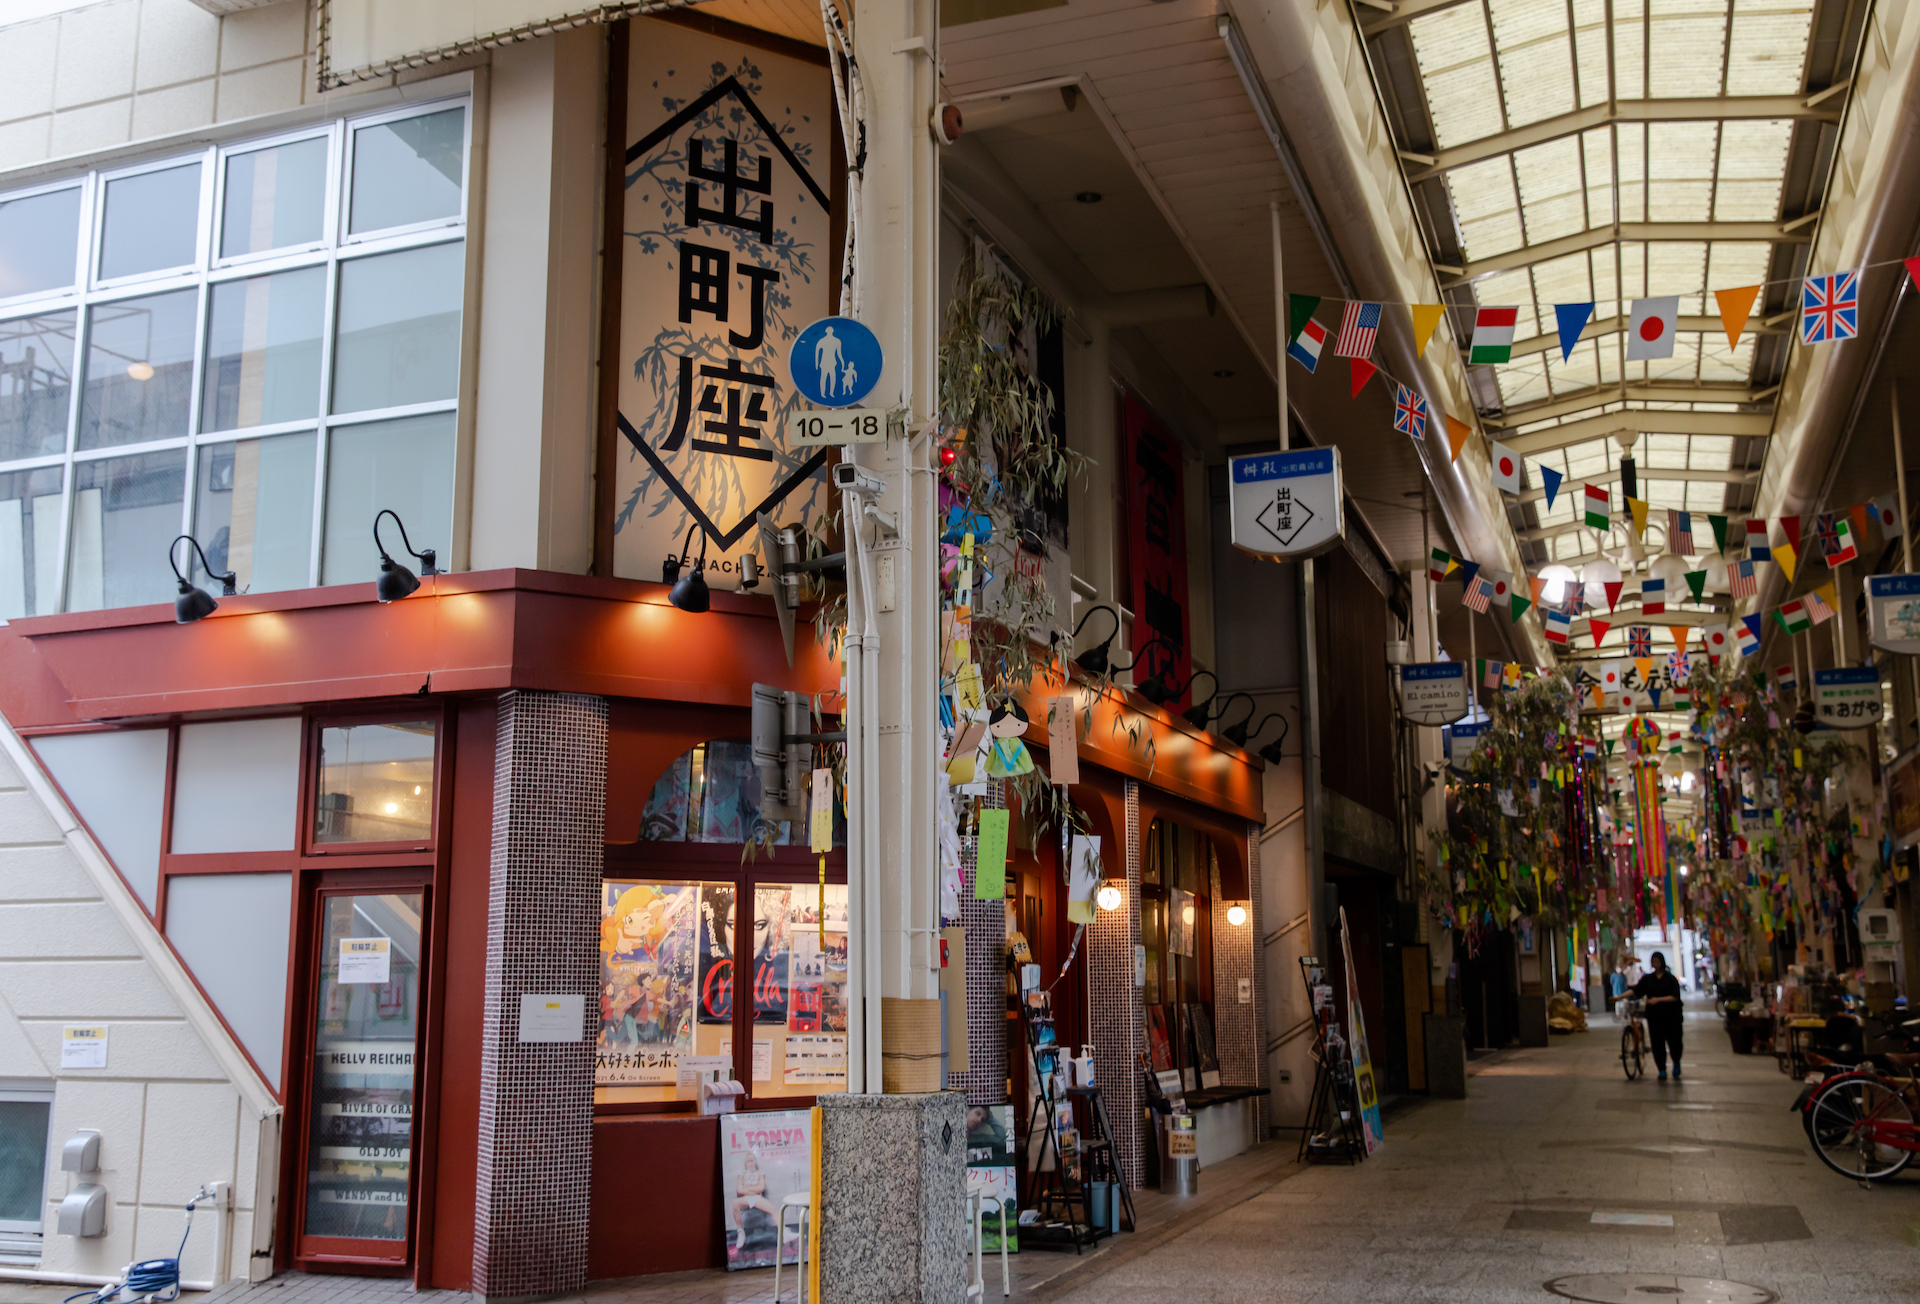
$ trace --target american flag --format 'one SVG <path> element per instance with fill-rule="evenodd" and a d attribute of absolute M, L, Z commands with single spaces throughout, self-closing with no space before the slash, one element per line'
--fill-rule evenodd
<path fill-rule="evenodd" d="M 1815 625 L 1821 624 L 1834 615 L 1834 610 L 1822 597 L 1819 591 L 1811 591 L 1803 595 L 1803 600 L 1807 612 Z"/>
<path fill-rule="evenodd" d="M 1652 639 L 1651 626 L 1629 626 L 1628 631 L 1629 655 L 1635 658 L 1652 657 Z"/>
<path fill-rule="evenodd" d="M 1858 326 L 1857 270 L 1804 279 L 1800 343 L 1808 345 L 1856 338 Z"/>
<path fill-rule="evenodd" d="M 1380 303 L 1349 302 L 1345 306 L 1334 351 L 1334 356 L 1367 359 L 1372 353 L 1381 318 L 1382 307 Z"/>
<path fill-rule="evenodd" d="M 1483 570 L 1467 587 L 1463 596 L 1464 603 L 1479 613 L 1486 613 L 1489 601 L 1495 593 L 1495 586 L 1491 575 Z"/>
<path fill-rule="evenodd" d="M 1754 571 L 1754 563 L 1750 560 L 1742 560 L 1732 564 L 1729 568 L 1729 580 L 1731 596 L 1736 599 L 1753 597 L 1757 595 L 1757 584 Z"/>
<path fill-rule="evenodd" d="M 1429 413 L 1428 405 L 1423 396 L 1403 385 L 1397 385 L 1394 429 L 1415 439 L 1424 439 Z"/>
<path fill-rule="evenodd" d="M 1695 551 L 1690 512 L 1667 508 L 1668 524 L 1668 551 L 1678 555 L 1692 555 Z"/>

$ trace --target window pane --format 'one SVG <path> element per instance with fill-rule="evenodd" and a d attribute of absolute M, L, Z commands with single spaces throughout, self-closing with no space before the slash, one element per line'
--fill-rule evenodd
<path fill-rule="evenodd" d="M 58 611 L 58 577 L 62 471 L 57 467 L 0 475 L 0 620 Z"/>
<path fill-rule="evenodd" d="M 323 235 L 328 141 L 321 137 L 234 155 L 227 158 L 222 217 L 221 258 L 320 241 Z"/>
<path fill-rule="evenodd" d="M 699 974 L 718 965 L 717 955 L 731 944 L 734 888 L 726 885 L 671 881 L 605 881 L 601 893 L 602 921 L 598 947 L 601 967 L 600 1020 L 594 1062 L 597 1101 L 675 1101 L 677 1068 L 683 1056 L 716 1056 L 732 1031 L 727 1019 L 695 1018 Z M 721 994 L 730 970 L 716 978 L 715 992 Z"/>
<path fill-rule="evenodd" d="M 196 162 L 184 166 L 122 178 L 107 183 L 99 274 L 102 280 L 194 264 L 196 260 L 201 164 Z"/>
<path fill-rule="evenodd" d="M 51 1101 L 0 1101 L 0 1221 L 39 1223 L 44 1215 L 45 1193 L 45 1174 Z"/>
<path fill-rule="evenodd" d="M 355 426 L 335 427 L 330 434 L 322 584 L 367 582 L 376 579 L 380 563 L 369 534 L 376 514 L 386 508 L 399 514 L 416 549 L 435 549 L 443 565 L 449 558 L 456 420 L 451 412 Z M 398 531 L 383 536 L 391 553 L 417 573 L 420 563 L 398 553 Z"/>
<path fill-rule="evenodd" d="M 71 394 L 75 313 L 71 311 L 0 322 L 0 461 L 62 452 L 65 448 L 65 435 Z M 0 251 L 4 251 L 4 237 L 0 235 Z"/>
<path fill-rule="evenodd" d="M 812 1095 L 845 1090 L 847 1025 L 847 887 L 815 884 L 756 888 L 754 991 L 756 995 L 755 1041 L 770 1041 L 770 1079 L 752 1085 L 755 1097 Z"/>
<path fill-rule="evenodd" d="M 318 412 L 321 344 L 326 274 L 324 267 L 316 266 L 212 286 L 201 422 L 202 431 L 220 431 L 312 417 Z"/>
<path fill-rule="evenodd" d="M 168 547 L 181 531 L 187 451 L 175 449 L 141 455 L 76 463 L 67 610 L 83 611 L 171 601 L 177 584 L 168 558 Z"/>
<path fill-rule="evenodd" d="M 457 216 L 460 212 L 464 145 L 464 108 L 454 109 L 361 128 L 354 131 L 350 231 L 356 233 Z"/>
<path fill-rule="evenodd" d="M 195 531 L 215 572 L 234 571 L 239 591 L 256 593 L 303 588 L 309 584 L 317 437 L 312 432 L 201 446 L 196 494 Z M 196 556 L 191 564 L 202 577 Z"/>
<path fill-rule="evenodd" d="M 433 793 L 436 726 L 432 720 L 325 727 L 322 731 L 319 786 L 314 839 L 318 843 L 407 841 L 423 842 L 431 836 L 433 824 Z"/>
<path fill-rule="evenodd" d="M 113 447 L 187 434 L 198 290 L 188 289 L 97 305 L 91 309 L 86 378 L 82 397 L 78 446 L 82 450 Z"/>
<path fill-rule="evenodd" d="M 0 298 L 61 289 L 74 284 L 79 234 L 80 189 L 70 188 L 0 204 Z"/>
<path fill-rule="evenodd" d="M 457 386 L 464 243 L 456 242 L 341 263 L 332 411 L 351 412 L 454 398 Z"/>

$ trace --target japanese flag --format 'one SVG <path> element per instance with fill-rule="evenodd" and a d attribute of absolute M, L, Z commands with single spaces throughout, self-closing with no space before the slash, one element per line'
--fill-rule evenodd
<path fill-rule="evenodd" d="M 1667 359 L 1674 356 L 1678 311 L 1678 296 L 1665 296 L 1632 301 L 1626 355 L 1627 360 Z"/>
<path fill-rule="evenodd" d="M 1618 704 L 1618 711 L 1630 714 L 1645 708 L 1644 693 L 1640 690 L 1624 690 L 1619 693 Z"/>
<path fill-rule="evenodd" d="M 1700 632 L 1704 649 L 1713 659 L 1734 652 L 1735 645 L 1729 627 L 1722 625 L 1702 627 Z"/>
<path fill-rule="evenodd" d="M 1491 445 L 1491 462 L 1494 486 L 1504 492 L 1518 495 L 1521 491 L 1521 459 L 1509 447 L 1494 441 Z"/>
<path fill-rule="evenodd" d="M 1484 573 L 1493 586 L 1492 600 L 1496 603 L 1504 603 L 1508 601 L 1512 592 L 1512 576 L 1508 573 L 1500 571 L 1488 571 Z"/>
<path fill-rule="evenodd" d="M 1618 661 L 1608 661 L 1599 665 L 1599 686 L 1606 694 L 1611 695 L 1618 693 L 1621 687 L 1621 679 Z"/>

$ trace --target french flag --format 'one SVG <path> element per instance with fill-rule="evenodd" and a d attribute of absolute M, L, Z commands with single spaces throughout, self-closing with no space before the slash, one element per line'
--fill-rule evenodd
<path fill-rule="evenodd" d="M 1299 334 L 1288 346 L 1288 355 L 1305 367 L 1311 373 L 1315 371 L 1327 338 L 1327 329 L 1310 317 Z"/>

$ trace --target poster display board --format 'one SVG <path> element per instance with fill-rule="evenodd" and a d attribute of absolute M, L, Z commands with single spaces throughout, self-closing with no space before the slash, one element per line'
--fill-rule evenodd
<path fill-rule="evenodd" d="M 1383 1128 L 1375 1076 L 1372 1067 L 1345 912 L 1343 907 L 1340 912 L 1340 933 L 1345 972 L 1345 993 L 1349 1023 L 1348 1040 L 1356 1093 L 1361 1113 L 1363 1139 L 1369 1156 L 1383 1141 Z"/>
<path fill-rule="evenodd" d="M 1920 654 L 1920 574 L 1869 575 L 1864 582 L 1870 621 L 1871 641 L 1877 647 L 1900 654 Z"/>
<path fill-rule="evenodd" d="M 987 1254 L 999 1251 L 1003 1234 L 1009 1252 L 1018 1250 L 1018 1206 L 1016 1180 L 1016 1139 L 1012 1104 L 971 1105 L 967 1112 L 967 1190 L 998 1198 L 1003 1202 L 1005 1221 L 1003 1228 L 989 1209 L 985 1216 L 982 1247 Z"/>
<path fill-rule="evenodd" d="M 811 1110 L 722 1115 L 718 1123 L 722 1188 L 721 1199 L 729 1270 L 770 1267 L 777 1259 L 784 1264 L 798 1263 L 800 1244 L 796 1218 L 783 1236 L 779 1228 L 779 1205 L 784 1196 L 808 1191 L 811 1162 Z"/>

